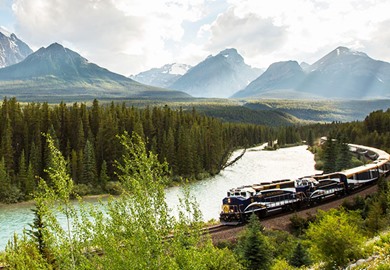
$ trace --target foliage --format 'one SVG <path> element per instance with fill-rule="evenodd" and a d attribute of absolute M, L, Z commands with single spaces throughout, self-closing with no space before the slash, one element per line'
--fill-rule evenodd
<path fill-rule="evenodd" d="M 264 231 L 264 233 L 265 237 L 266 235 L 272 247 L 271 250 L 273 250 L 273 257 L 279 258 L 283 258 L 287 259 L 291 257 L 292 253 L 293 250 L 296 245 L 296 238 L 288 232 L 276 230 L 268 230 Z"/>
<path fill-rule="evenodd" d="M 52 167 L 46 170 L 51 183 L 50 187 L 42 178 L 35 196 L 37 212 L 30 234 L 6 247 L 5 262 L 12 269 L 22 269 L 21 262 L 31 269 L 225 269 L 230 268 L 243 269 L 229 249 L 219 249 L 213 246 L 210 237 L 201 233 L 201 216 L 196 203 L 188 194 L 181 201 L 177 219 L 170 215 L 166 202 L 164 189 L 169 173 L 168 163 L 160 163 L 156 154 L 147 151 L 146 146 L 141 137 L 135 134 L 131 137 L 125 133 L 119 138 L 124 148 L 122 159 L 116 163 L 118 170 L 118 178 L 121 183 L 122 195 L 111 199 L 100 207 L 85 205 L 80 199 L 78 211 L 70 201 L 73 195 L 73 181 L 67 173 L 66 161 L 56 147 L 54 141 L 48 135 L 49 163 Z M 59 212 L 66 219 L 67 225 L 63 228 L 59 226 L 58 217 Z"/>
<path fill-rule="evenodd" d="M 310 263 L 310 258 L 309 258 L 307 250 L 304 248 L 301 242 L 298 242 L 298 243 L 294 249 L 293 253 L 289 261 L 290 265 L 297 267 L 308 266 Z"/>
<path fill-rule="evenodd" d="M 42 255 L 36 245 L 32 242 L 27 239 L 26 235 L 23 235 L 23 239 L 19 239 L 17 235 L 15 234 L 12 240 L 10 240 L 6 248 L 5 258 L 5 264 L 7 267 L 7 269 L 34 270 L 38 270 L 53 269 L 53 268 Z"/>
<path fill-rule="evenodd" d="M 262 231 L 262 227 L 259 221 L 257 216 L 253 214 L 250 218 L 248 226 L 243 235 L 239 237 L 237 245 L 236 252 L 243 263 L 248 269 L 270 269 L 273 257 L 273 250 L 268 238 L 264 235 Z"/>
<path fill-rule="evenodd" d="M 291 270 L 298 269 L 288 263 L 285 259 L 277 259 L 275 261 L 270 269 L 271 270 Z"/>
<path fill-rule="evenodd" d="M 315 222 L 311 223 L 306 233 L 306 236 L 309 241 L 310 248 L 309 251 L 312 257 L 325 262 L 328 268 L 344 266 L 350 261 L 359 258 L 362 254 L 362 245 L 364 241 L 364 238 L 355 223 L 351 221 L 346 212 L 342 210 L 332 210 L 328 212 L 320 212 L 320 215 Z"/>
<path fill-rule="evenodd" d="M 0 110 L 0 160 L 3 160 L 0 169 L 0 174 L 5 174 L 3 191 L 0 195 L 0 201 L 11 202 L 29 198 L 29 194 L 39 185 L 32 174 L 48 180 L 47 174 L 43 169 L 49 166 L 48 147 L 42 134 L 50 134 L 57 147 L 68 162 L 68 170 L 75 184 L 84 184 L 103 189 L 108 181 L 117 181 L 115 161 L 122 157 L 123 147 L 116 135 L 126 132 L 130 134 L 135 131 L 145 140 L 147 149 L 158 155 L 159 162 L 167 161 L 174 176 L 194 177 L 217 174 L 228 159 L 231 152 L 239 147 L 246 147 L 273 139 L 273 129 L 269 127 L 238 123 L 227 123 L 217 119 L 200 114 L 195 110 L 172 109 L 167 106 L 140 109 L 133 107 L 127 107 L 125 103 L 117 104 L 113 102 L 102 105 L 95 99 L 89 108 L 85 103 L 68 105 L 63 102 L 56 105 L 45 103 L 28 103 L 22 106 L 14 98 L 10 99 L 4 98 Z"/>
<path fill-rule="evenodd" d="M 297 236 L 299 236 L 303 235 L 308 228 L 311 222 L 314 222 L 316 219 L 316 215 L 307 214 L 307 217 L 305 218 L 300 216 L 296 213 L 294 213 L 290 218 L 290 229 L 293 234 Z"/>
<path fill-rule="evenodd" d="M 322 154 L 321 152 L 323 163 L 323 169 L 324 173 L 328 173 L 343 170 L 351 167 L 352 154 L 350 153 L 348 145 L 343 137 L 339 136 L 336 140 L 332 137 L 328 137 L 324 143 L 322 147 Z"/>

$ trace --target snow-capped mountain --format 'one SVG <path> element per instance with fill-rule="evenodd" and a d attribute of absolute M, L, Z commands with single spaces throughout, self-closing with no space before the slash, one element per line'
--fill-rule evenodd
<path fill-rule="evenodd" d="M 0 27 L 0 68 L 9 66 L 18 63 L 26 58 L 30 54 L 33 52 L 29 46 L 25 43 L 16 37 L 16 34 L 10 33 L 6 30 Z"/>
<path fill-rule="evenodd" d="M 351 98 L 355 99 L 368 98 L 377 98 L 390 97 L 390 63 L 385 62 L 372 59 L 367 54 L 349 49 L 345 47 L 338 47 L 311 65 L 303 64 L 300 66 L 294 61 L 284 62 L 273 64 L 268 68 L 266 72 L 240 92 L 236 93 L 233 97 L 270 97 L 274 93 L 280 97 L 280 92 L 288 90 L 291 98 L 291 93 L 295 93 L 297 98 L 301 98 L 303 94 L 310 98 L 314 96 L 328 98 Z"/>
<path fill-rule="evenodd" d="M 190 97 L 182 92 L 163 89 L 138 83 L 124 76 L 117 74 L 90 62 L 79 54 L 56 43 L 54 43 L 46 48 L 41 48 L 37 51 L 29 55 L 26 59 L 19 63 L 0 69 L 0 95 L 7 96 L 16 96 L 20 99 L 25 99 L 42 100 L 56 98 L 56 99 L 109 98 L 138 97 L 164 98 L 181 97 Z"/>
<path fill-rule="evenodd" d="M 375 60 L 371 58 L 366 54 L 362 52 L 355 51 L 345 47 L 339 47 L 326 55 L 310 66 L 310 71 L 305 78 L 304 83 L 298 88 L 305 92 L 318 94 L 326 97 L 349 98 L 365 98 L 390 97 L 390 64 L 386 62 Z"/>
<path fill-rule="evenodd" d="M 153 68 L 149 70 L 139 73 L 140 74 L 130 76 L 130 78 L 138 82 L 145 84 L 159 87 L 166 88 L 173 84 L 177 80 L 188 71 L 191 67 L 190 65 L 175 63 L 167 64 L 159 68 Z"/>
<path fill-rule="evenodd" d="M 248 85 L 251 81 L 260 75 L 261 70 L 251 67 L 245 63 L 243 57 L 238 53 L 236 49 L 227 49 L 214 56 L 209 56 L 203 61 L 189 70 L 174 83 L 169 88 L 183 91 L 195 97 L 212 97 L 225 98 L 231 96 L 232 94 Z"/>

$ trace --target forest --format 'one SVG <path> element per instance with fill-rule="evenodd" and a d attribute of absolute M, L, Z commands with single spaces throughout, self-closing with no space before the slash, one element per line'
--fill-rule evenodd
<path fill-rule="evenodd" d="M 20 104 L 14 99 L 5 99 L 2 104 L 0 182 L 3 200 L 13 192 L 27 196 L 26 190 L 31 189 L 35 205 L 33 222 L 21 236 L 14 236 L 0 255 L 0 265 L 12 269 L 266 269 L 276 270 L 297 269 L 341 269 L 364 257 L 366 261 L 352 269 L 388 269 L 389 265 L 390 184 L 382 178 L 378 182 L 378 192 L 365 198 L 358 196 L 351 200 L 345 200 L 341 208 L 305 217 L 292 216 L 289 232 L 268 230 L 253 216 L 244 232 L 237 236 L 237 241 L 213 244 L 209 235 L 202 233 L 203 224 L 196 202 L 188 193 L 182 198 L 177 219 L 169 216 L 164 198 L 164 187 L 175 177 L 217 173 L 232 149 L 277 139 L 279 146 L 303 141 L 321 153 L 324 171 L 333 171 L 353 166 L 351 156 L 346 157 L 345 141 L 375 147 L 390 152 L 390 110 L 373 112 L 360 122 L 318 124 L 275 128 L 242 124 L 233 124 L 200 114 L 195 110 L 171 110 L 168 106 L 140 109 L 119 104 L 100 105 L 96 99 L 90 107 L 76 103 L 72 105 Z M 90 208 L 78 197 L 81 186 L 98 189 L 108 185 L 114 179 L 122 184 L 117 187 L 122 195 L 109 200 L 104 207 Z M 67 228 L 59 226 L 56 213 L 62 213 L 67 221 Z M 323 135 L 331 139 L 320 147 L 315 141 Z M 79 198 L 80 209 L 76 211 L 71 199 Z M 185 171 L 181 162 L 185 159 L 191 170 Z M 181 147 L 182 143 L 186 143 L 186 152 Z M 145 194 L 151 199 L 145 201 Z"/>
<path fill-rule="evenodd" d="M 250 146 L 268 141 L 275 137 L 273 128 L 251 124 L 228 123 L 199 113 L 194 109 L 186 111 L 180 108 L 172 111 L 168 106 L 139 108 L 129 107 L 124 103 L 101 104 L 96 100 L 89 106 L 83 103 L 49 105 L 48 103 L 20 103 L 14 98 L 9 99 L 5 98 L 1 104 L 0 123 L 0 202 L 12 203 L 30 198 L 30 194 L 37 186 L 36 176 L 47 178 L 44 170 L 48 163 L 48 150 L 44 134 L 50 134 L 57 146 L 68 162 L 68 170 L 75 184 L 75 190 L 81 195 L 107 192 L 114 193 L 118 192 L 114 163 L 122 157 L 123 149 L 117 136 L 125 132 L 139 134 L 146 143 L 147 150 L 156 153 L 161 162 L 167 161 L 170 167 L 172 181 L 179 181 L 181 177 L 200 179 L 219 172 L 233 150 Z"/>
<path fill-rule="evenodd" d="M 164 198 L 164 187 L 169 175 L 168 163 L 160 161 L 157 155 L 147 149 L 144 140 L 134 132 L 131 137 L 126 131 L 118 138 L 124 149 L 120 161 L 114 164 L 122 190 L 121 195 L 109 200 L 101 207 L 88 207 L 80 197 L 78 211 L 70 199 L 74 196 L 74 181 L 68 171 L 67 162 L 58 148 L 58 142 L 49 135 L 45 135 L 48 152 L 47 179 L 40 178 L 38 186 L 34 193 L 34 221 L 21 236 L 14 236 L 9 242 L 4 252 L 0 254 L 0 265 L 10 269 L 211 269 L 220 270 L 232 268 L 237 269 L 293 270 L 300 269 L 342 269 L 360 259 L 367 258 L 353 269 L 389 269 L 389 258 L 390 234 L 386 230 L 390 224 L 389 212 L 390 184 L 382 178 L 378 182 L 378 192 L 365 198 L 359 197 L 344 201 L 342 207 L 325 212 L 321 211 L 306 218 L 292 215 L 289 232 L 265 229 L 254 214 L 248 225 L 237 237 L 237 241 L 213 244 L 209 235 L 201 231 L 204 225 L 196 201 L 187 192 L 180 201 L 179 214 L 176 218 L 169 216 Z M 57 216 L 61 212 L 67 221 L 67 227 L 59 226 Z M 334 135 L 340 124 L 335 123 L 327 126 Z M 309 128 L 309 135 L 313 129 L 318 132 L 321 127 Z M 336 141 L 336 147 L 341 149 L 343 144 Z M 291 133 L 292 129 L 285 129 L 284 135 Z M 145 193 L 150 199 L 145 201 Z M 348 124 L 341 124 L 344 129 Z"/>

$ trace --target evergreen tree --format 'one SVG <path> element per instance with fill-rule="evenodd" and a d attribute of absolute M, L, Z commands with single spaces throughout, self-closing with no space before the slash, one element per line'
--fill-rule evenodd
<path fill-rule="evenodd" d="M 245 266 L 249 269 L 269 269 L 271 265 L 272 259 L 272 250 L 271 246 L 268 241 L 267 237 L 262 233 L 262 228 L 258 218 L 255 214 L 252 214 L 249 221 L 248 227 L 244 234 L 239 238 L 237 246 L 237 251 L 239 256 L 244 262 Z"/>
<path fill-rule="evenodd" d="M 102 166 L 100 172 L 100 178 L 99 176 L 100 183 L 100 187 L 101 185 L 102 189 L 106 189 L 105 188 L 107 184 L 109 180 L 110 182 L 110 179 L 108 175 L 107 174 L 107 165 L 105 161 L 103 161 Z"/>
<path fill-rule="evenodd" d="M 1 146 L 0 157 L 2 156 L 4 159 L 4 164 L 7 172 L 12 178 L 13 176 L 15 171 L 14 166 L 14 156 L 13 154 L 14 152 L 12 144 L 13 133 L 11 125 L 11 121 L 8 115 L 5 115 L 5 120 L 3 132 L 1 139 Z"/>
<path fill-rule="evenodd" d="M 71 174 L 73 181 L 77 184 L 81 183 L 78 176 L 82 174 L 79 172 L 78 162 L 79 163 L 77 154 L 76 150 L 72 150 L 71 155 Z"/>
<path fill-rule="evenodd" d="M 28 194 L 32 192 L 31 187 L 28 188 L 31 190 L 27 190 L 27 169 L 25 155 L 23 150 L 22 153 L 20 157 L 19 165 L 19 169 L 17 177 L 18 181 L 17 181 L 19 186 L 20 186 L 22 192 L 27 195 Z"/>
<path fill-rule="evenodd" d="M 339 140 L 341 141 L 338 144 L 338 151 L 336 161 L 336 170 L 338 171 L 350 168 L 351 167 L 351 163 L 352 155 L 349 149 L 349 147 L 347 143 L 346 144 L 343 140 Z"/>
<path fill-rule="evenodd" d="M 296 267 L 308 266 L 310 263 L 310 259 L 309 259 L 307 250 L 302 246 L 301 242 L 299 242 L 296 246 L 293 252 L 293 254 L 289 261 L 289 264 Z"/>
<path fill-rule="evenodd" d="M 314 140 L 313 131 L 314 130 L 310 129 L 309 130 L 307 138 L 307 143 L 309 146 L 313 146 L 314 144 Z"/>
<path fill-rule="evenodd" d="M 83 165 L 82 182 L 85 184 L 96 184 L 97 182 L 97 173 L 95 155 L 93 147 L 90 141 L 88 140 L 87 140 L 84 148 L 83 157 Z"/>
<path fill-rule="evenodd" d="M 3 157 L 0 161 L 0 201 L 3 202 L 8 202 L 9 194 L 9 193 L 11 189 L 11 183 L 10 178 L 7 172 L 5 165 L 4 159 Z"/>
<path fill-rule="evenodd" d="M 43 221 L 42 212 L 37 208 L 33 208 L 32 211 L 34 215 L 33 223 L 29 224 L 30 228 L 27 232 L 27 233 L 31 238 L 36 245 L 39 251 L 39 252 L 42 256 L 47 258 L 48 256 L 47 252 L 48 252 L 45 242 L 43 233 L 44 235 L 45 226 Z M 38 207 L 40 206 L 35 206 Z"/>
<path fill-rule="evenodd" d="M 25 188 L 25 194 L 27 199 L 29 199 L 31 198 L 36 186 L 36 182 L 35 178 L 36 174 L 34 172 L 33 167 L 31 163 L 29 163 L 27 170 L 27 174 Z"/>
<path fill-rule="evenodd" d="M 332 137 L 328 137 L 327 141 L 323 144 L 324 165 L 323 171 L 325 172 L 323 173 L 328 173 L 332 172 L 337 171 L 336 166 L 337 152 L 336 147 L 336 143 L 333 139 Z"/>

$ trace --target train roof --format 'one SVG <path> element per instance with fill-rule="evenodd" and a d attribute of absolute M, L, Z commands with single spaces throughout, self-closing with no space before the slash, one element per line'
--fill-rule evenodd
<path fill-rule="evenodd" d="M 378 155 L 376 159 L 379 160 L 388 160 L 390 159 L 390 155 L 386 152 L 380 149 L 375 148 L 361 145 L 355 144 L 347 144 L 351 147 L 356 149 L 356 151 L 361 150 L 369 151 L 374 153 Z"/>
<path fill-rule="evenodd" d="M 370 170 L 377 169 L 377 167 L 378 165 L 374 163 L 369 163 L 371 164 L 368 164 L 353 168 L 342 171 L 341 173 L 345 174 L 348 177 L 353 175 L 357 173 L 362 173 Z"/>

